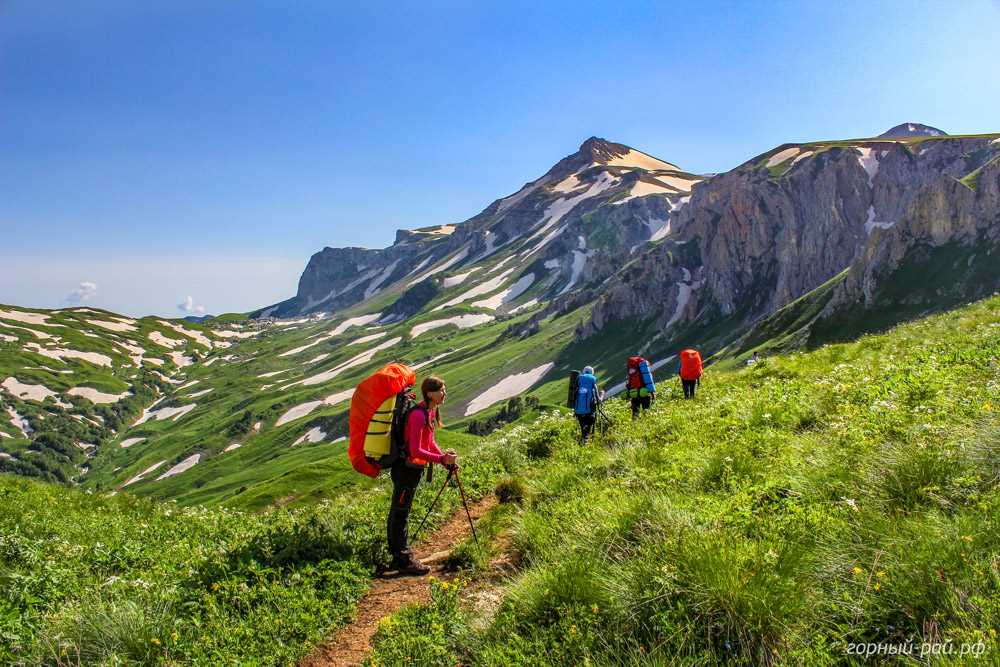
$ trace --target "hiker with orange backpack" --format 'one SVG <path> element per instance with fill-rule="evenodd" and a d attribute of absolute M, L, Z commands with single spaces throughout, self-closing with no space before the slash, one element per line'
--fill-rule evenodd
<path fill-rule="evenodd" d="M 680 352 L 679 357 L 678 375 L 680 376 L 682 382 L 685 399 L 694 399 L 696 388 L 700 382 L 700 378 L 703 372 L 702 360 L 699 352 L 691 347 Z"/>
<path fill-rule="evenodd" d="M 638 419 L 640 409 L 644 411 L 650 409 L 652 402 L 655 398 L 655 385 L 653 379 L 651 366 L 647 360 L 640 356 L 636 355 L 629 358 L 627 363 L 626 386 L 625 396 L 631 400 L 632 420 Z"/>
<path fill-rule="evenodd" d="M 436 463 L 448 468 L 455 467 L 457 460 L 456 452 L 452 449 L 442 452 L 435 440 L 434 429 L 442 424 L 438 408 L 446 399 L 446 388 L 443 379 L 430 375 L 421 382 L 422 402 L 410 411 L 405 424 L 405 438 L 408 454 L 391 463 L 390 473 L 393 484 L 392 502 L 387 519 L 387 530 L 389 550 L 392 555 L 392 568 L 403 574 L 425 575 L 431 570 L 413 556 L 408 545 L 408 520 L 416 489 L 427 465 Z"/>
<path fill-rule="evenodd" d="M 412 556 L 408 546 L 407 524 L 414 495 L 422 474 L 429 464 L 438 463 L 449 469 L 449 481 L 454 475 L 461 491 L 461 483 L 457 479 L 457 458 L 454 450 L 441 451 L 434 438 L 434 427 L 442 423 L 437 409 L 446 398 L 445 383 L 441 378 L 430 376 L 421 383 L 422 403 L 418 403 L 414 390 L 416 375 L 412 369 L 401 363 L 389 363 L 360 383 L 352 396 L 349 420 L 348 458 L 356 471 L 374 479 L 387 467 L 393 482 L 393 492 L 387 522 L 388 545 L 393 557 L 393 567 L 403 574 L 427 574 L 430 570 Z"/>

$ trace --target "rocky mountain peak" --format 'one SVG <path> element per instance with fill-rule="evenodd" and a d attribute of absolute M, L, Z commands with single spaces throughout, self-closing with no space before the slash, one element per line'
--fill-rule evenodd
<path fill-rule="evenodd" d="M 602 138 L 593 136 L 582 143 L 580 148 L 575 157 L 581 158 L 589 162 L 611 166 L 630 167 L 651 170 L 680 170 L 677 166 L 636 150 L 626 145 L 612 142 Z"/>
<path fill-rule="evenodd" d="M 880 138 L 899 137 L 928 136 L 947 136 L 947 133 L 939 129 L 924 124 L 908 122 L 898 125 L 879 135 Z"/>

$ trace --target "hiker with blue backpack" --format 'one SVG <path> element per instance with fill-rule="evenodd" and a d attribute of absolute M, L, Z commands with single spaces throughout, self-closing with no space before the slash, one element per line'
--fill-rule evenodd
<path fill-rule="evenodd" d="M 650 364 L 645 358 L 637 355 L 629 358 L 627 363 L 626 386 L 625 397 L 631 400 L 632 420 L 638 419 L 640 410 L 644 411 L 650 409 L 652 402 L 655 398 L 655 387 Z"/>
<path fill-rule="evenodd" d="M 603 391 L 599 390 L 597 383 L 597 379 L 592 366 L 586 366 L 581 374 L 575 377 L 575 395 L 573 399 L 573 409 L 581 428 L 581 441 L 585 443 L 591 435 L 596 419 L 597 406 L 603 397 Z M 573 383 L 571 379 L 571 387 Z"/>

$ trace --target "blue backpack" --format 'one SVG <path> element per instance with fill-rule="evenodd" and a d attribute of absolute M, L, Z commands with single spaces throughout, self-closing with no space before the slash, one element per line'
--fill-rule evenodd
<path fill-rule="evenodd" d="M 594 412 L 594 407 L 596 400 L 597 390 L 597 379 L 593 374 L 585 373 L 579 375 L 577 382 L 577 390 L 574 410 L 576 414 L 589 414 Z"/>

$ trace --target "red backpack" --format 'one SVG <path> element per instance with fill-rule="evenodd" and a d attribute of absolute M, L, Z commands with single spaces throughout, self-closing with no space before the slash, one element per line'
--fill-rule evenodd
<path fill-rule="evenodd" d="M 680 365 L 681 363 L 680 373 L 681 379 L 690 381 L 697 380 L 701 377 L 703 370 L 702 361 L 699 351 L 692 349 L 685 349 L 680 354 Z"/>
<path fill-rule="evenodd" d="M 389 466 L 401 456 L 406 456 L 405 427 L 409 414 L 418 405 L 413 390 L 416 380 L 415 373 L 408 366 L 398 363 L 390 363 L 377 371 L 360 383 L 353 394 L 349 415 L 349 435 L 348 455 L 354 470 L 373 478 L 377 477 L 381 469 Z"/>
<path fill-rule="evenodd" d="M 646 360 L 640 356 L 632 356 L 628 359 L 627 366 L 627 389 L 641 389 L 644 385 L 642 374 L 639 369 L 640 364 Z"/>

